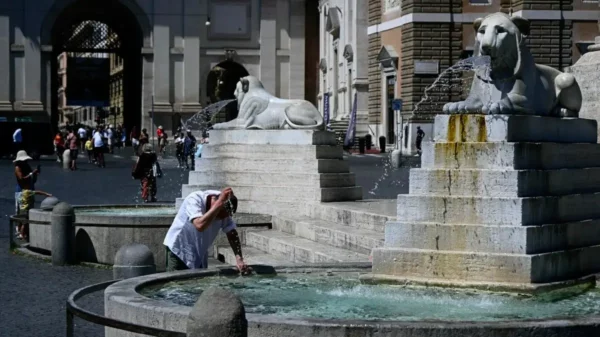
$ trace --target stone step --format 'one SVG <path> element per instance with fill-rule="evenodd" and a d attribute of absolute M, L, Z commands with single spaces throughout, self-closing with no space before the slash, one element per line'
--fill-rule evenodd
<path fill-rule="evenodd" d="M 410 174 L 409 194 L 415 195 L 481 196 L 494 197 L 517 197 L 559 195 L 596 192 L 600 191 L 600 168 L 585 168 L 583 169 L 542 170 L 499 170 L 477 169 L 411 169 Z"/>
<path fill-rule="evenodd" d="M 543 283 L 554 282 L 577 278 L 600 272 L 600 260 L 598 256 L 600 252 L 600 246 L 587 247 L 549 253 L 529 255 L 519 254 L 499 254 L 426 250 L 406 248 L 377 248 L 373 250 L 373 274 L 380 274 L 411 278 L 423 278 L 477 282 L 483 282 L 487 281 L 517 283 Z"/>
<path fill-rule="evenodd" d="M 438 224 L 395 222 L 387 222 L 385 232 L 385 247 L 396 248 L 410 248 L 430 250 L 497 253 L 514 254 L 535 254 L 596 245 L 600 245 L 600 219 L 575 222 L 537 226 L 492 226 L 453 224 L 454 225 Z"/>
<path fill-rule="evenodd" d="M 502 198 L 484 197 L 430 196 L 398 195 L 397 218 L 404 222 L 417 222 L 455 224 L 473 224 L 519 226 L 537 225 L 587 220 L 600 218 L 600 192 L 591 194 L 577 194 L 553 197 Z"/>
<path fill-rule="evenodd" d="M 349 173 L 349 166 L 347 161 L 335 159 L 296 160 L 292 159 L 267 159 L 253 158 L 255 159 L 228 157 L 223 156 L 221 157 L 208 159 L 203 157 L 196 161 L 195 170 L 199 172 L 214 171 L 238 171 L 242 170 L 267 174 L 284 172 L 293 173 Z"/>
<path fill-rule="evenodd" d="M 228 187 L 232 187 L 235 194 L 239 199 L 263 201 L 267 202 L 272 200 L 287 201 L 295 201 L 299 202 L 303 201 L 322 202 L 353 200 L 358 200 L 362 198 L 362 188 L 358 186 L 348 187 L 323 188 L 313 187 L 270 186 L 240 185 L 227 184 Z M 222 190 L 226 185 L 182 185 L 182 196 L 186 196 L 195 191 L 206 190 Z"/>
<path fill-rule="evenodd" d="M 496 142 L 466 143 L 424 142 L 421 163 L 421 168 L 472 169 L 537 169 L 544 170 L 600 167 L 600 145 L 579 143 L 570 144 L 552 143 L 508 143 Z"/>
<path fill-rule="evenodd" d="M 250 172 L 242 170 L 238 171 L 208 171 L 200 172 L 192 171 L 189 175 L 189 185 L 251 185 L 274 186 L 297 186 L 329 188 L 330 187 L 351 187 L 355 186 L 355 175 L 351 173 L 268 173 Z"/>
<path fill-rule="evenodd" d="M 289 145 L 337 145 L 334 133 L 325 131 L 311 130 L 286 130 L 210 130 L 210 144 L 232 144 L 255 145 L 261 146 L 266 144 Z"/>
<path fill-rule="evenodd" d="M 384 241 L 384 237 L 383 233 L 362 229 L 347 226 L 341 223 L 326 222 L 322 220 L 299 216 L 292 217 L 280 216 L 272 217 L 272 229 L 287 233 L 313 241 L 326 244 L 360 253 L 369 255 L 373 248 L 383 246 Z"/>
<path fill-rule="evenodd" d="M 252 232 L 248 232 L 246 236 L 246 244 L 250 246 L 273 255 L 280 256 L 292 262 L 323 263 L 334 262 L 369 262 L 369 255 L 362 254 L 316 242 L 303 238 L 298 237 L 284 232 L 269 230 L 271 231 Z"/>
<path fill-rule="evenodd" d="M 319 219 L 329 222 L 346 225 L 347 226 L 379 232 L 384 232 L 385 222 L 396 219 L 397 207 L 397 199 L 372 199 L 370 200 L 364 200 L 349 202 L 343 202 L 321 203 L 307 209 L 307 215 L 312 218 Z"/>
<path fill-rule="evenodd" d="M 571 143 L 597 143 L 597 121 L 592 119 L 572 118 L 560 118 L 541 116 L 513 115 L 488 115 L 459 114 L 455 115 L 437 115 L 434 122 L 433 139 L 437 142 L 548 142 Z"/>
<path fill-rule="evenodd" d="M 252 247 L 244 245 L 242 248 L 242 254 L 247 265 L 257 264 L 261 264 L 273 266 L 290 265 L 294 265 L 294 263 L 278 256 L 272 255 L 264 252 Z M 236 259 L 231 247 L 225 245 L 221 245 L 216 248 L 217 254 L 216 258 L 220 261 L 235 266 L 236 264 Z"/>
<path fill-rule="evenodd" d="M 229 144 L 208 144 L 203 147 L 202 154 L 202 158 L 215 158 L 224 156 L 253 159 L 253 158 L 270 159 L 283 159 L 287 158 L 296 160 L 301 159 L 307 160 L 322 159 L 343 159 L 343 150 L 341 146 L 321 145 L 269 145 L 271 144 L 261 145 Z"/>

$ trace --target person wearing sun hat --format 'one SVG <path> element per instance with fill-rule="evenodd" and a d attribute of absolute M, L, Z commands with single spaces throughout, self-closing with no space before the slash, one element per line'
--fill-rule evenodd
<path fill-rule="evenodd" d="M 26 151 L 22 150 L 17 152 L 16 159 L 13 161 L 15 166 L 15 176 L 17 181 L 15 195 L 15 199 L 16 213 L 28 215 L 28 211 L 33 208 L 36 194 L 50 196 L 48 193 L 41 191 L 36 191 L 34 186 L 40 171 L 39 167 L 33 170 L 29 164 L 29 161 L 33 159 L 28 155 Z M 27 240 L 28 232 L 28 224 L 20 223 L 17 227 L 18 238 L 20 239 Z"/>

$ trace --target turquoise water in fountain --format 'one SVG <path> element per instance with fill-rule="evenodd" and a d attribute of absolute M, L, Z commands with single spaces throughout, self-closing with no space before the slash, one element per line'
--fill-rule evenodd
<path fill-rule="evenodd" d="M 91 215 L 104 215 L 111 216 L 109 215 L 120 216 L 150 216 L 171 215 L 175 215 L 177 211 L 174 206 L 156 207 L 137 207 L 134 206 L 130 207 L 104 207 L 92 208 L 76 209 L 76 213 L 80 214 Z"/>
<path fill-rule="evenodd" d="M 193 306 L 204 289 L 213 286 L 232 290 L 240 297 L 245 306 L 247 313 L 276 315 L 281 317 L 413 321 L 433 320 L 454 321 L 491 321 L 563 318 L 600 314 L 600 292 L 596 289 L 567 299 L 535 298 L 527 298 L 501 294 L 481 293 L 435 288 L 410 288 L 388 285 L 368 285 L 359 283 L 357 274 L 343 276 L 335 274 L 331 276 L 319 274 L 287 274 L 274 276 L 227 277 L 219 276 L 169 283 L 140 290 L 142 294 L 151 298 L 175 303 L 180 305 Z"/>

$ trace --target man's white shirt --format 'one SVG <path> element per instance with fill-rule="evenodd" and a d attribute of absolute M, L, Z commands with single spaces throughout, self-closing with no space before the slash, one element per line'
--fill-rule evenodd
<path fill-rule="evenodd" d="M 192 223 L 193 220 L 202 216 L 206 213 L 206 200 L 209 195 L 219 195 L 221 191 L 213 190 L 194 192 L 187 196 L 184 200 L 167 234 L 163 244 L 166 246 L 191 269 L 206 268 L 208 263 L 208 249 L 212 244 L 218 235 L 220 230 L 227 233 L 236 228 L 236 224 L 231 217 L 221 220 L 215 220 L 202 232 L 198 231 Z"/>

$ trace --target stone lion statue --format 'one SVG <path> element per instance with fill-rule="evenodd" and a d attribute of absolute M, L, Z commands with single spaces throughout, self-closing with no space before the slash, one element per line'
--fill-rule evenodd
<path fill-rule="evenodd" d="M 572 74 L 561 72 L 548 66 L 535 64 L 532 54 L 525 44 L 525 37 L 529 34 L 530 24 L 528 20 L 521 17 L 512 17 L 503 13 L 495 13 L 474 21 L 474 28 L 477 32 L 476 43 L 476 55 L 486 56 L 490 58 L 489 76 L 482 76 L 477 70 L 469 95 L 465 101 L 446 104 L 443 109 L 446 113 L 520 114 L 572 117 L 577 117 L 582 103 L 582 97 L 579 85 Z"/>
<path fill-rule="evenodd" d="M 213 129 L 260 129 L 264 130 L 273 129 L 318 129 L 323 127 L 323 119 L 316 107 L 309 102 L 304 100 L 294 100 L 282 99 L 275 97 L 267 92 L 260 81 L 255 76 L 246 76 L 237 83 L 235 94 L 238 104 L 239 113 L 237 118 L 229 122 L 214 124 Z"/>

